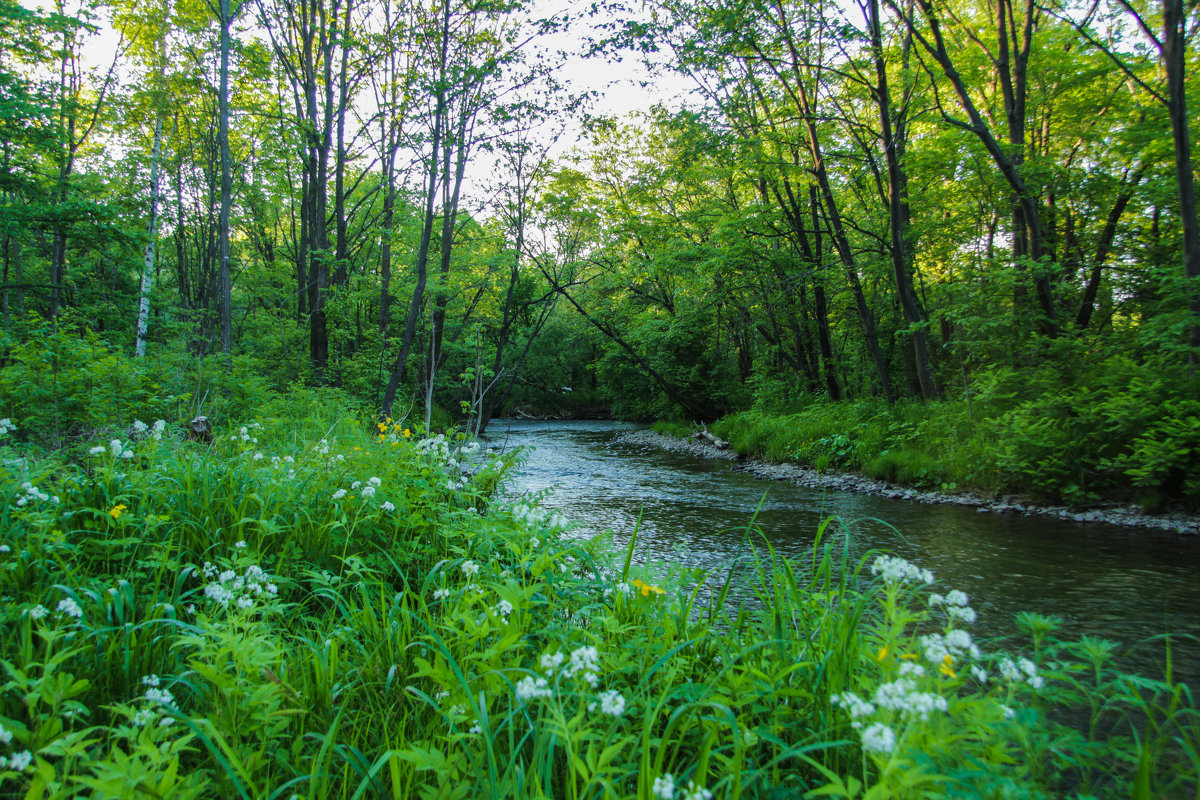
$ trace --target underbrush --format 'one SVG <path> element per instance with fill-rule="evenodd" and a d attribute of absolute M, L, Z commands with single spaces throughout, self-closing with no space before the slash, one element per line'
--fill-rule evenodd
<path fill-rule="evenodd" d="M 1149 511 L 1171 504 L 1200 509 L 1200 402 L 1190 393 L 1196 379 L 1112 356 L 1067 382 L 1055 374 L 1036 380 L 1022 372 L 998 370 L 980 377 L 978 393 L 971 399 L 930 402 L 903 401 L 890 407 L 878 399 L 838 402 L 814 402 L 789 415 L 755 410 L 729 415 L 714 426 L 715 433 L 728 440 L 739 454 L 781 462 L 796 462 L 822 470 L 861 472 L 871 477 L 927 489 L 1015 493 L 1042 501 L 1081 505 L 1114 500 L 1138 502 Z"/>
<path fill-rule="evenodd" d="M 1196 792 L 1198 721 L 1186 686 L 1117 673 L 1113 642 L 1057 642 L 1052 621 L 1028 614 L 1012 644 L 976 641 L 968 631 L 975 615 L 963 593 L 937 587 L 928 571 L 882 554 L 852 561 L 845 532 L 826 522 L 809 562 L 778 560 L 747 526 L 758 557 L 739 571 L 759 595 L 754 608 L 731 607 L 718 579 L 713 601 L 699 603 L 699 577 L 683 567 L 659 574 L 601 560 L 558 517 L 529 501 L 497 502 L 492 491 L 514 459 L 451 437 L 417 438 L 401 422 L 358 422 L 316 402 L 308 419 L 261 418 L 221 429 L 211 445 L 180 441 L 173 425 L 107 424 L 110 434 L 44 460 L 22 460 L 8 447 L 0 487 L 7 502 L 0 526 L 0 797 L 325 798 L 593 797 L 650 798 L 1173 796 Z M 1082 718 L 1083 728 L 1060 726 L 1058 718 Z"/>

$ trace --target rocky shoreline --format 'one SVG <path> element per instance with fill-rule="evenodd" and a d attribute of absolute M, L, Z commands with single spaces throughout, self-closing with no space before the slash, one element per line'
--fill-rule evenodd
<path fill-rule="evenodd" d="M 1135 506 L 1115 506 L 1102 508 L 1080 509 L 1058 506 L 1042 506 L 1012 498 L 991 498 L 972 493 L 952 493 L 903 487 L 858 475 L 842 473 L 824 473 L 800 466 L 741 459 L 735 452 L 696 440 L 682 439 L 648 430 L 622 432 L 617 441 L 688 453 L 701 457 L 735 462 L 735 468 L 765 479 L 787 481 L 800 486 L 815 488 L 824 488 L 914 502 L 975 507 L 979 513 L 1014 514 L 1045 517 L 1084 523 L 1097 523 L 1135 528 L 1152 529 L 1185 534 L 1200 533 L 1200 517 L 1181 514 L 1155 515 L 1144 514 Z"/>

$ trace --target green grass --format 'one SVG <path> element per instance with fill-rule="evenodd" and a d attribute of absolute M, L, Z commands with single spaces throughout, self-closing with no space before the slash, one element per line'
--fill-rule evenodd
<path fill-rule="evenodd" d="M 969 640 L 962 602 L 909 565 L 849 557 L 848 532 L 835 519 L 824 524 L 810 560 L 794 563 L 776 556 L 747 521 L 750 563 L 707 578 L 712 600 L 684 564 L 655 574 L 601 559 L 590 544 L 563 535 L 564 519 L 529 502 L 498 503 L 491 492 L 512 463 L 450 439 L 423 441 L 336 413 L 333 398 L 309 406 L 305 419 L 263 419 L 222 428 L 212 446 L 142 435 L 86 443 L 0 475 L 6 509 L 0 523 L 0 726 L 5 769 L 0 772 L 0 797 L 343 798 L 631 798 L 674 797 L 1062 797 L 1168 797 L 1196 793 L 1198 726 L 1190 692 L 1175 682 L 1122 675 L 1111 666 L 1117 647 L 1093 640 L 1065 644 L 1053 638 L 1054 621 L 1028 616 L 1022 633 L 1005 647 Z M 748 609 L 727 603 L 730 580 L 750 581 L 759 603 Z M 1081 716 L 1087 723 L 1079 730 L 1054 721 Z"/>

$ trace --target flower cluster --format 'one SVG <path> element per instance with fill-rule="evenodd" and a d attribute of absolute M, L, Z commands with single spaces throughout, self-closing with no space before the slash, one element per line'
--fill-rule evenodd
<path fill-rule="evenodd" d="M 14 500 L 14 506 L 21 508 L 26 507 L 32 503 L 41 502 L 47 502 L 57 506 L 60 502 L 60 497 L 51 495 L 39 489 L 30 482 L 26 481 L 21 484 L 20 491 Z"/>
<path fill-rule="evenodd" d="M 252 434 L 252 431 L 262 430 L 261 424 L 255 422 L 246 426 L 242 426 L 237 433 L 230 436 L 230 441 L 252 444 L 258 444 L 258 438 Z"/>
<path fill-rule="evenodd" d="M 149 432 L 150 437 L 156 441 L 161 440 L 166 427 L 166 421 L 162 419 L 156 420 L 152 425 L 148 425 L 140 420 L 135 419 L 129 428 L 132 437 L 143 437 Z"/>
<path fill-rule="evenodd" d="M 946 614 L 951 621 L 959 621 L 965 624 L 974 624 L 977 618 L 976 612 L 968 604 L 969 600 L 967 595 L 959 590 L 952 590 L 945 596 L 935 593 L 930 595 L 928 602 L 929 608 L 944 607 Z"/>
<path fill-rule="evenodd" d="M 904 559 L 895 556 L 885 555 L 880 555 L 873 562 L 870 569 L 873 575 L 881 575 L 885 583 L 896 585 L 908 582 L 931 584 L 935 580 L 930 570 L 922 568 Z"/>
<path fill-rule="evenodd" d="M 16 431 L 17 427 L 10 418 L 2 418 L 0 421 L 0 439 L 8 435 L 8 434 Z"/>
<path fill-rule="evenodd" d="M 999 668 L 1001 676 L 1006 680 L 1014 683 L 1023 681 L 1035 689 L 1041 689 L 1044 685 L 1044 679 L 1038 673 L 1036 665 L 1028 659 L 1024 658 L 1015 661 L 1006 655 L 1000 662 Z"/>
<path fill-rule="evenodd" d="M 65 598 L 57 603 L 57 611 L 67 616 L 77 619 L 81 619 L 83 615 L 83 611 L 78 602 L 71 598 Z"/>
<path fill-rule="evenodd" d="M 599 698 L 599 703 L 595 702 L 589 703 L 588 708 L 589 712 L 594 712 L 598 706 L 601 713 L 615 717 L 619 717 L 623 714 L 626 707 L 626 700 L 619 690 L 614 689 L 600 693 Z"/>
<path fill-rule="evenodd" d="M 652 795 L 660 800 L 675 800 L 677 788 L 673 776 L 669 773 L 655 777 L 652 788 Z M 698 786 L 690 780 L 685 788 L 682 788 L 682 793 L 678 796 L 678 800 L 711 800 L 712 792 L 702 786 Z"/>
<path fill-rule="evenodd" d="M 161 681 L 157 675 L 152 674 L 142 677 L 142 683 L 146 688 L 142 697 L 152 705 L 140 710 L 133 716 L 132 723 L 135 727 L 146 727 L 157 720 L 158 727 L 169 727 L 174 721 L 172 717 L 161 713 L 161 706 L 169 706 L 174 705 L 175 700 L 172 693 L 168 689 L 161 687 Z"/>
<path fill-rule="evenodd" d="M 203 575 L 209 581 L 204 588 L 204 595 L 217 605 L 228 609 L 231 605 L 239 609 L 252 609 L 259 600 L 266 600 L 278 595 L 278 586 L 270 580 L 270 576 L 257 565 L 250 565 L 241 576 L 233 569 L 220 570 L 216 565 L 206 562 L 203 568 Z"/>
<path fill-rule="evenodd" d="M 583 646 L 572 651 L 568 662 L 563 671 L 564 677 L 571 678 L 578 674 L 593 688 L 598 684 L 599 652 L 594 646 Z"/>
<path fill-rule="evenodd" d="M 514 520 L 533 528 L 544 528 L 558 530 L 565 528 L 569 523 L 566 517 L 558 512 L 531 504 L 522 502 L 514 505 L 511 510 L 512 515 Z"/>
<path fill-rule="evenodd" d="M 537 698 L 548 698 L 553 696 L 553 691 L 549 686 L 548 681 L 543 677 L 527 676 L 516 684 L 515 689 L 516 695 L 522 702 Z"/>

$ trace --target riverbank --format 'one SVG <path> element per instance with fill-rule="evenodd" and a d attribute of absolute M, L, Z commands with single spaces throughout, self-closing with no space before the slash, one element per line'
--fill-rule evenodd
<path fill-rule="evenodd" d="M 724 460 L 733 463 L 735 468 L 765 479 L 785 481 L 804 487 L 844 491 L 918 503 L 956 505 L 976 508 L 979 513 L 1014 514 L 1045 517 L 1083 523 L 1095 523 L 1189 534 L 1200 533 L 1200 516 L 1177 513 L 1163 515 L 1145 514 L 1135 505 L 1115 505 L 1101 508 L 1078 508 L 1042 505 L 1011 496 L 990 497 L 974 492 L 933 491 L 907 487 L 851 473 L 821 471 L 796 465 L 740 457 L 735 452 L 693 439 L 684 439 L 648 430 L 623 432 L 616 438 L 621 442 L 689 453 L 703 458 Z"/>

